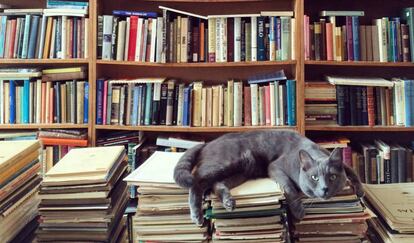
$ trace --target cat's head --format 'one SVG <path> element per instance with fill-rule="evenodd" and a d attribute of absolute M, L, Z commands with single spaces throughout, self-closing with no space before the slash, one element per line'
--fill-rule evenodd
<path fill-rule="evenodd" d="M 301 167 L 299 177 L 299 185 L 303 193 L 309 197 L 316 198 L 328 199 L 334 196 L 344 188 L 347 179 L 343 166 L 341 149 L 335 149 L 328 157 L 328 155 L 316 158 L 312 158 L 310 154 L 304 150 L 299 150 L 299 159 Z"/>

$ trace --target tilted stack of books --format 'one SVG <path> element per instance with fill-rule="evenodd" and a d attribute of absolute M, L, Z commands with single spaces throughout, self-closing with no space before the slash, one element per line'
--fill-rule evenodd
<path fill-rule="evenodd" d="M 237 187 L 231 189 L 231 193 L 236 203 L 236 209 L 230 212 L 224 208 L 220 199 L 213 195 L 211 197 L 211 204 L 212 208 L 209 216 L 212 218 L 213 231 L 213 242 L 283 242 L 288 241 L 287 227 L 285 211 L 281 205 L 281 201 L 285 199 L 280 186 L 267 177 L 266 179 L 251 180 Z"/>
<path fill-rule="evenodd" d="M 267 11 L 259 13 L 216 15 L 209 15 L 205 16 L 175 9 L 168 7 L 160 6 L 162 13 L 161 17 L 155 12 L 145 12 L 114 10 L 112 15 L 98 16 L 98 56 L 105 60 L 171 63 L 204 62 L 278 61 L 295 60 L 296 22 L 292 11 Z"/>
<path fill-rule="evenodd" d="M 183 153 L 165 152 L 157 151 L 137 169 L 133 172 L 125 179 L 129 185 L 133 185 L 138 186 L 138 206 L 137 211 L 133 219 L 133 235 L 134 241 L 150 241 L 173 242 L 202 242 L 207 241 L 208 236 L 206 227 L 199 227 L 191 221 L 190 217 L 188 199 L 188 190 L 181 188 L 175 184 L 173 177 L 174 168 Z"/>
<path fill-rule="evenodd" d="M 305 81 L 305 123 L 308 125 L 337 125 L 337 103 L 336 90 L 334 85 L 332 85 L 325 81 Z"/>
<path fill-rule="evenodd" d="M 311 198 L 306 198 L 302 200 L 305 208 L 306 215 L 301 221 L 294 224 L 294 239 L 300 242 L 304 241 L 321 242 L 332 242 L 336 241 L 347 242 L 359 242 L 362 240 L 366 240 L 366 234 L 368 227 L 366 221 L 370 216 L 369 212 L 355 194 L 352 188 L 348 186 L 343 189 L 343 191 L 330 199 L 326 200 Z"/>
<path fill-rule="evenodd" d="M 376 185 L 364 185 L 366 196 L 365 198 L 369 207 L 373 210 L 377 217 L 372 217 L 369 221 L 370 239 L 374 242 L 408 243 L 414 241 L 414 223 L 413 203 L 414 183 L 410 183 L 408 184 Z"/>
<path fill-rule="evenodd" d="M 40 168 L 39 157 L 40 143 L 37 141 L 0 141 L 0 242 L 31 242 L 34 237 L 34 232 L 38 224 L 38 205 L 40 201 L 38 194 L 41 179 L 39 175 Z"/>
<path fill-rule="evenodd" d="M 57 58 L 61 59 L 74 58 L 88 58 L 89 26 L 89 20 L 86 16 L 88 15 L 88 2 L 53 0 L 47 0 L 47 9 L 6 9 L 0 13 L 0 58 L 39 59 L 49 59 Z"/>
<path fill-rule="evenodd" d="M 40 217 L 40 224 L 37 234 L 39 242 L 58 241 L 71 241 L 82 242 L 86 241 L 103 242 L 118 242 L 118 238 L 123 236 L 125 225 L 123 216 L 128 200 L 126 184 L 123 180 L 127 172 L 126 152 L 123 146 L 114 146 L 112 147 L 84 148 L 73 149 L 49 171 L 46 174 L 42 183 L 40 193 L 41 202 L 39 207 Z"/>

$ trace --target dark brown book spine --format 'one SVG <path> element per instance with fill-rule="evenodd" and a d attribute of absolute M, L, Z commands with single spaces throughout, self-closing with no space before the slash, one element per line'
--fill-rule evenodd
<path fill-rule="evenodd" d="M 403 59 L 402 54 L 403 56 L 402 47 L 402 43 L 401 26 L 400 21 L 396 21 L 396 25 L 397 39 L 397 61 L 402 63 Z"/>
<path fill-rule="evenodd" d="M 320 19 L 321 33 L 320 46 L 321 56 L 321 60 L 327 60 L 327 51 L 326 34 L 326 23 L 325 19 Z"/>
<path fill-rule="evenodd" d="M 406 182 L 413 182 L 413 161 L 412 159 L 413 153 L 412 149 L 408 148 L 406 148 Z"/>
<path fill-rule="evenodd" d="M 401 30 L 402 42 L 402 46 L 403 62 L 410 62 L 410 45 L 409 34 L 409 30 L 408 25 L 404 24 L 401 24 Z"/>
<path fill-rule="evenodd" d="M 368 60 L 367 55 L 367 46 L 366 29 L 367 27 L 364 25 L 360 25 L 359 29 L 360 41 L 360 45 L 361 61 L 366 61 Z"/>
<path fill-rule="evenodd" d="M 250 87 L 246 86 L 244 88 L 244 126 L 250 126 L 252 125 L 251 120 L 251 91 Z"/>
<path fill-rule="evenodd" d="M 373 61 L 373 52 L 372 35 L 372 27 L 374 27 L 369 25 L 367 26 L 366 27 L 366 49 L 367 61 Z"/>
<path fill-rule="evenodd" d="M 241 58 L 241 62 L 246 61 L 246 48 L 251 48 L 246 46 L 246 36 L 245 31 L 246 25 L 246 21 L 247 20 L 243 19 L 241 21 L 241 54 L 240 52 Z M 257 38 L 252 36 L 251 38 Z"/>
<path fill-rule="evenodd" d="M 199 52 L 200 44 L 200 39 L 199 41 L 200 36 L 199 29 L 200 31 L 199 26 L 193 26 L 192 37 L 192 43 L 191 41 L 192 49 L 192 62 L 199 62 L 200 56 L 199 57 L 200 50 Z"/>
<path fill-rule="evenodd" d="M 193 22 L 194 20 L 195 19 L 189 16 L 188 18 L 187 25 L 187 62 L 191 62 L 193 59 L 193 41 L 194 43 L 193 34 L 193 27 L 194 23 Z"/>
<path fill-rule="evenodd" d="M 314 46 L 315 60 L 319 61 L 320 59 L 321 61 L 321 49 L 320 51 L 321 46 L 320 41 L 321 43 L 321 23 L 317 22 L 315 22 L 314 25 Z"/>
<path fill-rule="evenodd" d="M 227 50 L 227 54 L 228 62 L 233 62 L 234 60 L 234 18 L 228 18 L 227 21 L 227 45 L 228 43 Z"/>
<path fill-rule="evenodd" d="M 374 87 L 370 86 L 368 86 L 367 89 L 367 99 L 368 117 L 368 125 L 370 126 L 374 126 L 375 124 L 375 104 L 374 91 Z"/>
<path fill-rule="evenodd" d="M 347 35 L 346 26 L 342 26 L 341 28 L 342 38 L 342 45 L 341 49 L 343 60 L 343 61 L 347 61 L 348 60 L 347 43 L 348 39 L 347 41 Z"/>
<path fill-rule="evenodd" d="M 310 54 L 310 60 L 315 60 L 315 45 L 314 36 L 315 38 L 314 29 L 314 25 L 310 24 L 309 25 L 309 39 L 310 51 L 309 56 Z"/>

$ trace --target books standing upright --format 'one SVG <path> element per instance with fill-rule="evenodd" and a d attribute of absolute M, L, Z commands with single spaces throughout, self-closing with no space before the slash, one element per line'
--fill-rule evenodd
<path fill-rule="evenodd" d="M 37 233 L 39 242 L 51 241 L 55 242 L 64 241 L 71 241 L 82 242 L 86 241 L 103 242 L 118 242 L 125 229 L 125 223 L 122 216 L 128 201 L 126 184 L 122 180 L 127 172 L 127 164 L 124 146 L 113 146 L 111 147 L 85 148 L 73 149 L 56 164 L 51 170 L 47 172 L 42 183 L 40 193 L 41 203 L 39 207 L 40 215 L 40 226 Z"/>
<path fill-rule="evenodd" d="M 34 230 L 37 226 L 37 218 L 38 212 L 37 208 L 40 201 L 38 194 L 39 186 L 41 179 L 38 173 L 40 168 L 39 155 L 40 143 L 35 139 L 30 141 L 0 141 L 0 242 L 32 242 L 34 235 Z"/>

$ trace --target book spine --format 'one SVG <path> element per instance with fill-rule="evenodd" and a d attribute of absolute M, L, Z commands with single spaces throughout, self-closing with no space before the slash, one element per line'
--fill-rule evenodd
<path fill-rule="evenodd" d="M 289 126 L 295 126 L 296 124 L 296 81 L 294 80 L 287 80 L 286 84 L 287 90 L 287 107 L 288 117 L 287 122 Z"/>
<path fill-rule="evenodd" d="M 33 16 L 33 21 L 32 19 L 31 25 L 29 41 L 28 54 L 28 58 L 31 59 L 35 58 L 36 43 L 37 37 L 38 28 L 40 16 Z"/>
<path fill-rule="evenodd" d="M 153 85 L 150 83 L 148 83 L 146 87 L 146 91 L 145 108 L 145 116 L 144 125 L 150 125 L 151 123 L 152 105 L 153 101 L 152 103 L 153 98 L 152 87 Z M 158 99 L 158 96 L 157 97 Z"/>
<path fill-rule="evenodd" d="M 258 34 L 257 25 L 257 17 L 251 17 L 251 61 L 257 61 L 257 52 L 258 48 L 257 43 L 257 32 Z"/>
<path fill-rule="evenodd" d="M 408 25 L 404 24 L 401 24 L 402 45 L 403 58 L 403 62 L 409 62 L 410 60 L 410 40 L 409 29 Z"/>
<path fill-rule="evenodd" d="M 31 19 L 31 15 L 26 15 L 25 19 L 24 32 L 23 40 L 22 45 L 22 58 L 25 59 L 27 58 L 28 50 L 29 39 L 29 35 Z"/>
<path fill-rule="evenodd" d="M 137 16 L 131 16 L 130 19 L 130 27 L 128 45 L 128 56 L 127 60 L 130 61 L 134 61 L 135 59 L 137 48 L 136 49 L 137 36 L 138 18 Z"/>
<path fill-rule="evenodd" d="M 327 51 L 326 34 L 326 20 L 324 19 L 320 19 L 321 36 L 320 42 L 320 46 L 319 48 L 320 52 L 321 60 L 327 60 Z"/>
<path fill-rule="evenodd" d="M 9 83 L 9 111 L 10 109 L 9 116 L 9 123 L 11 124 L 15 124 L 16 122 L 16 85 L 14 80 L 10 80 Z"/>
<path fill-rule="evenodd" d="M 83 105 L 84 105 L 83 110 L 83 122 L 84 124 L 88 124 L 89 118 L 89 84 L 90 83 L 86 82 L 84 84 L 84 88 Z"/>
<path fill-rule="evenodd" d="M 338 123 L 340 126 L 344 126 L 349 125 L 348 122 L 346 110 L 346 101 L 345 101 L 347 93 L 347 87 L 345 86 L 340 85 L 336 85 L 336 91 L 337 103 Z"/>
<path fill-rule="evenodd" d="M 96 108 L 97 106 L 96 115 L 96 124 L 100 125 L 104 124 L 103 121 L 104 111 L 103 107 L 104 93 L 104 82 L 106 82 L 102 79 L 98 79 L 97 82 L 96 101 Z"/>
<path fill-rule="evenodd" d="M 258 126 L 259 124 L 258 105 L 258 97 L 259 99 L 258 92 L 258 85 L 256 84 L 250 84 L 251 92 L 251 103 L 252 125 L 254 126 Z"/>
<path fill-rule="evenodd" d="M 326 45 L 327 51 L 327 60 L 329 61 L 333 61 L 334 59 L 333 52 L 334 48 L 333 43 L 333 36 L 332 31 L 333 33 L 333 27 L 332 23 L 326 23 L 326 39 L 327 47 Z"/>
<path fill-rule="evenodd" d="M 361 60 L 360 55 L 360 46 L 359 27 L 359 17 L 357 16 L 352 16 L 352 27 L 353 49 L 353 53 L 354 61 L 359 61 Z"/>
<path fill-rule="evenodd" d="M 354 45 L 353 40 L 354 42 L 353 31 L 353 25 L 352 16 L 346 16 L 346 29 L 347 53 L 347 57 L 349 61 L 354 61 Z"/>
<path fill-rule="evenodd" d="M 112 34 L 113 21 L 114 19 L 112 15 L 104 15 L 103 18 L 103 28 L 102 57 L 103 60 L 111 60 L 112 40 L 113 32 Z M 74 32 L 76 33 L 75 29 Z"/>
<path fill-rule="evenodd" d="M 271 104 L 270 97 L 270 85 L 266 85 L 265 87 L 264 85 L 265 91 L 265 98 L 264 96 L 265 102 L 264 110 L 265 114 L 265 124 L 269 126 L 270 124 L 271 126 L 271 107 L 270 102 Z"/>
<path fill-rule="evenodd" d="M 159 114 L 159 119 L 160 125 L 166 125 L 167 108 L 168 98 L 168 84 L 164 83 L 161 86 L 161 92 L 160 103 Z M 155 105 L 154 107 L 156 107 Z M 155 89 L 154 90 L 155 92 Z"/>
<path fill-rule="evenodd" d="M 314 60 L 321 60 L 321 27 L 321 23 L 315 22 L 314 25 Z"/>
<path fill-rule="evenodd" d="M 266 59 L 266 55 L 265 36 L 265 17 L 261 16 L 263 17 L 257 17 L 257 60 L 260 61 L 265 61 Z"/>
<path fill-rule="evenodd" d="M 374 126 L 375 124 L 375 104 L 374 89 L 372 86 L 368 86 L 367 88 L 366 86 L 367 92 L 367 100 L 368 118 L 368 125 L 370 126 Z"/>
<path fill-rule="evenodd" d="M 281 52 L 281 60 L 289 60 L 291 57 L 290 47 L 291 39 L 291 18 L 289 17 L 281 17 Z"/>
<path fill-rule="evenodd" d="M 216 60 L 216 23 L 217 19 L 215 18 L 211 18 L 209 19 L 208 20 L 208 58 L 209 62 L 215 62 Z"/>

